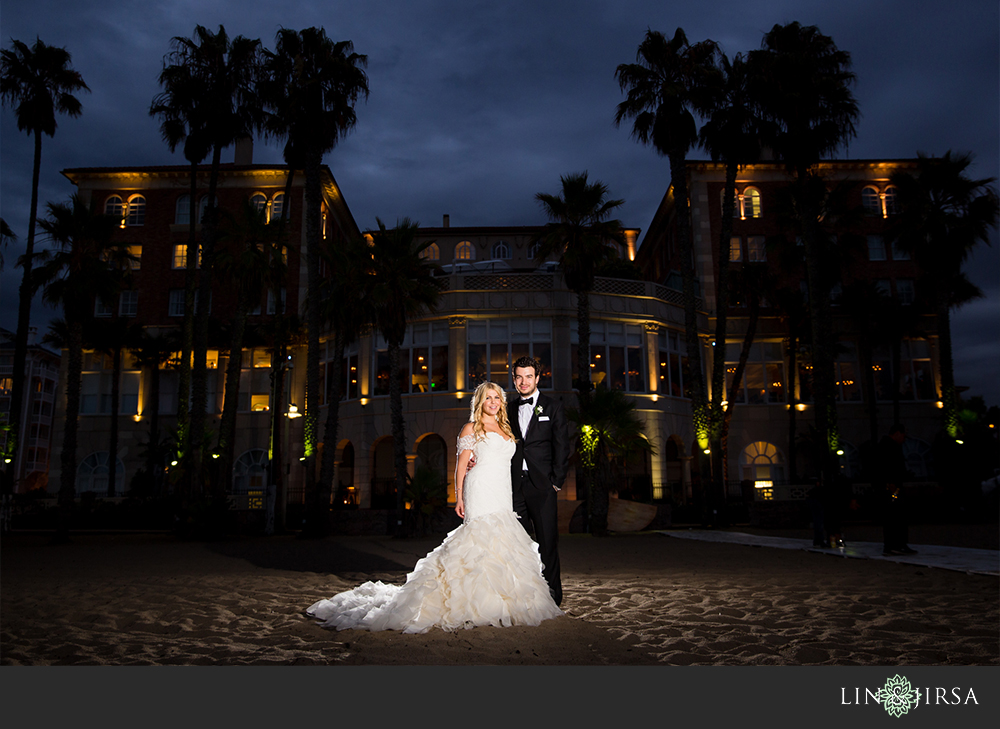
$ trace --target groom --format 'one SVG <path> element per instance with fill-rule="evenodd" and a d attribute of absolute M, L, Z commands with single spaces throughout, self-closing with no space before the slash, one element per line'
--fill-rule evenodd
<path fill-rule="evenodd" d="M 557 606 L 562 602 L 562 592 L 558 550 L 558 512 L 557 495 L 567 476 L 570 448 L 566 417 L 561 403 L 537 390 L 540 366 L 532 357 L 521 357 L 514 363 L 513 372 L 514 385 L 519 397 L 511 397 L 508 403 L 508 418 L 517 441 L 517 447 L 511 462 L 513 506 L 523 526 L 537 541 L 543 566 L 543 573 Z"/>

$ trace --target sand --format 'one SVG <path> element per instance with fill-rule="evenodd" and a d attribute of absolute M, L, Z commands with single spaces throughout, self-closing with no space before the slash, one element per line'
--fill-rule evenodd
<path fill-rule="evenodd" d="M 325 630 L 302 612 L 313 602 L 372 578 L 401 583 L 416 561 L 439 543 L 442 536 L 400 540 L 384 537 L 333 537 L 313 542 L 290 535 L 209 542 L 181 542 L 166 534 L 74 534 L 70 545 L 50 545 L 49 535 L 12 533 L 0 540 L 0 665 L 495 665 L 499 666 L 782 665 L 889 666 L 1000 665 L 999 578 L 875 560 L 846 559 L 820 553 L 678 539 L 654 533 L 622 534 L 601 538 L 576 533 L 560 538 L 566 615 L 536 627 L 488 628 L 412 635 Z"/>

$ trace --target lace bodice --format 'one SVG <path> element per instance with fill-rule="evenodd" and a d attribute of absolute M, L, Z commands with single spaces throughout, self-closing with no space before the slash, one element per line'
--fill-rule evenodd
<path fill-rule="evenodd" d="M 459 455 L 463 450 L 472 450 L 475 457 L 475 465 L 465 476 L 463 491 L 467 521 L 474 518 L 498 511 L 513 511 L 512 502 L 510 462 L 516 448 L 515 442 L 506 440 L 501 434 L 490 432 L 483 438 L 477 439 L 472 435 L 459 438 L 457 443 Z"/>

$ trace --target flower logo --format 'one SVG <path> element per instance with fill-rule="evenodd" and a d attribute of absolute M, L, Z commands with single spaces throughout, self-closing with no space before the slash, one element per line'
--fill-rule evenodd
<path fill-rule="evenodd" d="M 918 704 L 918 693 L 910 684 L 907 678 L 897 675 L 887 680 L 885 685 L 879 692 L 879 700 L 887 713 L 896 718 L 907 713 L 910 708 L 915 708 Z"/>

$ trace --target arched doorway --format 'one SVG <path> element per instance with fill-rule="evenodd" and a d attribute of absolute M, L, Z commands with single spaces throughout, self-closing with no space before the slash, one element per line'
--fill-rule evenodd
<path fill-rule="evenodd" d="M 756 490 L 758 498 L 765 500 L 774 499 L 774 486 L 785 481 L 785 462 L 784 457 L 780 450 L 773 444 L 765 441 L 756 441 L 745 447 L 740 456 L 740 468 L 742 480 L 750 482 Z"/>
<path fill-rule="evenodd" d="M 78 493 L 94 492 L 99 496 L 123 496 L 125 479 L 124 466 L 120 458 L 116 459 L 116 470 L 114 487 L 109 489 L 109 472 L 110 474 L 108 451 L 100 451 L 91 454 L 80 462 L 77 472 L 76 489 Z"/>

